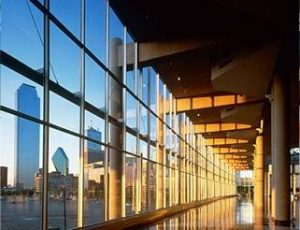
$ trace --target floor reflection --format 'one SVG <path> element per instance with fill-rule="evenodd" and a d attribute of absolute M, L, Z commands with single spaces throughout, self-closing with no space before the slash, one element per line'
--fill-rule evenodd
<path fill-rule="evenodd" d="M 267 230 L 276 230 L 299 229 L 299 201 L 294 202 L 293 216 L 294 218 L 293 224 L 293 228 L 287 227 L 282 227 L 274 226 L 270 223 L 266 225 L 260 224 L 254 224 L 254 212 L 253 203 L 251 200 L 239 198 L 230 198 L 221 200 L 199 207 L 166 219 L 159 222 L 152 226 L 143 229 L 152 230 L 163 230 L 182 229 L 186 230 L 193 229 L 244 229 Z"/>
<path fill-rule="evenodd" d="M 192 209 L 186 212 L 172 217 L 162 221 L 150 227 L 146 228 L 148 230 L 164 229 L 168 230 L 175 229 L 236 229 L 253 229 L 253 203 L 249 200 L 242 200 L 234 198 L 230 198 L 211 203 L 207 205 L 202 206 L 198 208 Z"/>

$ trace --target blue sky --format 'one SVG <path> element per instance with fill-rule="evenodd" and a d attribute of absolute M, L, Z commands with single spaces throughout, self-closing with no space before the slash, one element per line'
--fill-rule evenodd
<path fill-rule="evenodd" d="M 36 70 L 41 69 L 43 65 L 43 22 L 43 15 L 29 2 L 30 11 L 25 0 L 2 0 L 1 49 L 8 53 L 27 65 Z M 51 71 L 51 79 L 57 82 L 62 86 L 74 93 L 79 92 L 80 54 L 80 50 L 51 22 L 50 27 L 50 61 L 53 69 Z M 88 0 L 86 7 L 88 12 L 86 16 L 86 44 L 96 55 L 101 61 L 105 62 L 105 36 L 104 38 L 105 20 L 104 10 L 105 1 L 93 0 Z M 0 164 L 9 167 L 9 184 L 13 183 L 15 159 L 15 117 L 1 111 L 0 125 L 1 123 L 1 155 Z M 75 132 L 79 132 L 79 107 L 69 102 L 53 93 L 50 93 L 50 121 L 55 124 L 60 125 Z M 1 104 L 11 108 L 15 109 L 15 92 L 22 83 L 26 83 L 35 86 L 43 109 L 43 94 L 42 87 L 13 71 L 1 65 Z M 88 57 L 86 60 L 86 100 L 98 107 L 103 109 L 104 103 L 104 71 L 99 67 Z M 76 0 L 51 0 L 51 9 L 54 15 L 58 17 L 78 39 L 80 35 L 80 20 L 79 16 L 80 8 L 80 1 Z M 50 160 L 52 155 L 58 147 L 63 147 L 70 160 L 70 173 L 78 173 L 79 155 L 79 139 L 68 134 L 63 133 L 50 128 Z M 90 125 L 102 132 L 104 129 L 104 122 L 90 113 L 86 111 L 86 130 Z M 122 26 L 112 11 L 110 11 L 111 31 L 110 36 L 123 36 Z M 40 167 L 42 164 L 42 130 L 41 128 L 40 143 Z M 49 163 L 50 170 L 54 169 L 52 162 Z M 42 109 L 39 117 L 43 118 Z"/>

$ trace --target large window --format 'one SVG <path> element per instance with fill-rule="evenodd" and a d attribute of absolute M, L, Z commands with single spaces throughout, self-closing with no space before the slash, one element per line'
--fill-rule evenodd
<path fill-rule="evenodd" d="M 16 222 L 25 229 L 41 229 L 42 213 L 47 214 L 48 228 L 69 229 L 98 223 L 115 218 L 145 212 L 158 208 L 193 201 L 197 190 L 203 198 L 212 197 L 214 192 L 208 188 L 221 182 L 221 171 L 226 165 L 214 163 L 212 151 L 205 148 L 203 137 L 199 134 L 198 146 L 194 146 L 195 135 L 192 124 L 184 113 L 176 114 L 175 98 L 154 68 L 138 61 L 138 45 L 128 28 L 124 26 L 106 0 L 50 0 L 49 10 L 43 1 L 31 0 L 1 0 L 1 76 L 0 103 L 1 156 L 0 160 L 1 172 L 4 181 L 0 188 L 1 198 L 1 226 L 5 229 L 14 229 Z M 228 168 L 228 183 L 234 184 L 234 175 L 232 169 Z M 200 177 L 201 186 L 196 186 L 196 176 Z M 42 194 L 48 194 L 48 199 L 44 204 Z M 224 196 L 234 190 L 228 187 Z M 200 161 L 196 162 L 196 156 L 201 157 Z M 45 17 L 50 11 L 50 17 Z"/>
<path fill-rule="evenodd" d="M 0 115 L 1 139 L 0 137 L 1 153 L 0 165 L 4 172 L 1 169 L 1 225 L 2 229 L 13 229 L 16 223 L 27 228 L 40 229 L 41 220 L 41 209 L 42 179 L 42 169 L 43 155 L 41 150 L 43 143 L 42 138 L 43 130 L 41 125 L 30 120 L 15 116 L 1 111 Z M 39 112 L 39 106 L 34 106 L 30 108 L 30 113 L 35 113 Z M 24 101 L 19 101 L 19 103 L 24 105 Z M 38 100 L 37 96 L 31 100 Z M 7 180 L 3 183 L 3 178 Z M 29 90 L 27 88 L 23 90 Z"/>
<path fill-rule="evenodd" d="M 21 62 L 24 63 L 30 67 L 35 70 L 42 70 L 43 68 L 43 14 L 32 4 L 28 1 L 24 0 L 6 0 L 1 2 L 1 49 L 11 56 L 17 59 Z"/>

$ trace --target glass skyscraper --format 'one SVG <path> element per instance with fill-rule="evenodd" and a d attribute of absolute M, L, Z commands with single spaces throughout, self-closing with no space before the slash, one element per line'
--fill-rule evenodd
<path fill-rule="evenodd" d="M 39 150 L 40 126 L 37 124 L 24 119 L 20 117 L 17 117 L 16 122 L 17 131 L 16 138 L 16 185 L 19 190 L 26 189 L 32 189 L 34 186 L 34 179 L 35 173 L 37 173 L 39 169 Z M 26 114 L 36 118 L 40 118 L 40 99 L 37 94 L 35 87 L 27 84 L 22 84 L 18 89 L 16 93 L 16 104 L 18 112 Z"/>
<path fill-rule="evenodd" d="M 64 150 L 60 147 L 55 151 L 55 152 L 52 158 L 53 163 L 55 168 L 57 172 L 59 172 L 63 175 L 68 175 L 69 171 L 69 160 Z"/>
<path fill-rule="evenodd" d="M 85 162 L 89 164 L 90 163 L 92 163 L 100 161 L 104 161 L 104 151 L 101 151 L 101 145 L 91 141 L 87 141 L 87 147 L 85 151 Z M 92 139 L 94 139 L 100 141 L 101 141 L 101 132 L 91 127 L 85 132 L 87 132 L 87 136 Z"/>

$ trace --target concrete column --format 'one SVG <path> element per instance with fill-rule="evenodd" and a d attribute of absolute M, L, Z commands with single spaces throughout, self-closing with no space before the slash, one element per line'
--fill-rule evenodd
<path fill-rule="evenodd" d="M 288 226 L 290 222 L 290 187 L 289 156 L 289 152 L 287 140 L 288 129 L 287 122 L 287 115 L 286 117 L 287 109 L 285 83 L 284 79 L 280 76 L 276 75 L 273 80 L 272 89 L 272 131 L 271 129 L 272 137 L 272 216 L 276 225 Z"/>
<path fill-rule="evenodd" d="M 255 210 L 255 225 L 263 225 L 263 219 L 264 199 L 264 173 L 263 150 L 263 137 L 262 135 L 258 135 L 256 139 L 256 149 L 254 166 L 255 174 L 254 198 Z"/>
<path fill-rule="evenodd" d="M 265 165 L 264 163 L 264 199 L 263 218 L 266 219 L 268 218 L 269 208 L 269 192 L 268 189 L 269 191 L 268 183 L 269 185 L 268 178 L 269 173 L 268 170 L 268 165 Z"/>
<path fill-rule="evenodd" d="M 110 148 L 108 157 L 109 161 L 108 182 L 108 187 L 109 191 L 108 198 L 108 218 L 113 219 L 118 218 L 122 216 L 123 203 L 122 198 L 122 185 L 123 165 L 123 160 L 122 153 L 114 149 Z M 109 108 L 110 115 L 116 118 L 123 118 L 122 109 L 122 87 L 115 81 L 111 79 L 109 86 Z M 122 81 L 122 71 L 121 67 L 118 67 L 118 63 L 119 51 L 118 47 L 122 45 L 122 39 L 115 38 L 110 40 L 110 68 L 116 75 Z M 110 140 L 110 144 L 115 147 L 122 149 L 123 145 L 122 134 L 122 127 L 111 125 L 109 127 Z"/>
<path fill-rule="evenodd" d="M 163 208 L 165 203 L 164 201 L 165 199 L 164 176 L 165 177 L 164 171 L 164 167 L 161 165 L 157 164 L 157 208 Z M 159 140 L 159 143 L 163 144 L 164 136 L 164 130 L 163 123 L 159 121 L 158 123 L 158 127 L 157 131 Z M 164 157 L 165 159 L 164 151 L 163 147 L 158 147 L 157 150 L 157 161 L 162 164 L 164 164 Z M 161 103 L 159 103 L 159 106 L 161 106 Z"/>

